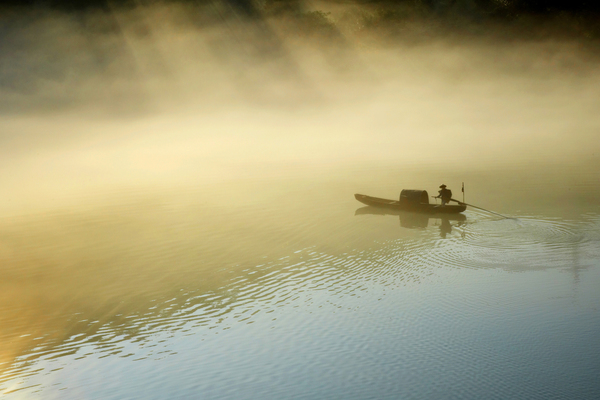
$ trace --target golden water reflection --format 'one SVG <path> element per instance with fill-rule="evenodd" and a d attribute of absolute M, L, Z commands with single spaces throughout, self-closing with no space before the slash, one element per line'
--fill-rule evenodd
<path fill-rule="evenodd" d="M 3 240 L 0 252 L 3 279 L 0 283 L 0 323 L 2 379 L 4 383 L 25 373 L 39 359 L 75 354 L 82 345 L 94 345 L 94 352 L 123 356 L 119 342 L 151 342 L 152 332 L 217 326 L 228 313 L 241 322 L 252 318 L 243 305 L 261 299 L 264 313 L 295 300 L 294 292 L 305 286 L 322 291 L 371 281 L 389 285 L 417 283 L 439 265 L 475 268 L 504 268 L 508 270 L 529 270 L 566 267 L 578 263 L 584 269 L 594 255 L 589 245 L 597 242 L 597 204 L 585 200 L 598 194 L 596 190 L 581 194 L 558 184 L 551 196 L 539 193 L 524 181 L 512 191 L 492 192 L 503 176 L 497 173 L 489 186 L 478 185 L 472 191 L 494 193 L 494 199 L 481 194 L 481 204 L 504 205 L 503 212 L 519 216 L 519 210 L 532 209 L 545 216 L 556 210 L 553 199 L 565 199 L 570 206 L 562 218 L 534 217 L 523 214 L 516 220 L 502 220 L 496 216 L 470 210 L 463 216 L 430 220 L 419 215 L 381 215 L 380 210 L 358 209 L 352 195 L 354 186 L 365 185 L 366 175 L 357 174 L 339 183 L 297 179 L 292 185 L 297 197 L 276 190 L 278 181 L 252 181 L 233 186 L 210 188 L 216 198 L 237 192 L 250 193 L 225 206 L 203 204 L 204 191 L 160 194 L 135 193 L 107 204 L 5 219 L 0 234 Z M 396 177 L 388 176 L 377 183 L 378 188 L 393 188 L 397 183 Z M 438 181 L 436 172 L 420 180 L 433 183 Z M 593 187 L 584 182 L 580 187 Z"/>

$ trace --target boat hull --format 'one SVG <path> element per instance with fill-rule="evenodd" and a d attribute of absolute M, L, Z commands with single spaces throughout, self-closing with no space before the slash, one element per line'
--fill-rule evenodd
<path fill-rule="evenodd" d="M 418 212 L 432 214 L 454 214 L 464 212 L 466 209 L 466 205 L 462 204 L 454 205 L 445 205 L 418 203 L 401 204 L 400 201 L 384 199 L 360 194 L 355 194 L 355 198 L 360 202 L 369 206 L 389 209 L 403 211 Z"/>

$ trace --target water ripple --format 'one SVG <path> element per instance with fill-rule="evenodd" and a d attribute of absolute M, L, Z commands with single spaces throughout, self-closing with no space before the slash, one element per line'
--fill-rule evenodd
<path fill-rule="evenodd" d="M 473 222 L 455 228 L 462 233 L 442 240 L 431 230 L 409 237 L 375 243 L 368 249 L 350 249 L 345 253 L 335 255 L 309 247 L 295 250 L 292 254 L 245 269 L 215 291 L 181 292 L 175 297 L 171 296 L 149 308 L 145 313 L 126 315 L 118 322 L 102 323 L 100 319 L 75 321 L 81 326 L 71 335 L 60 342 L 49 341 L 37 345 L 17 359 L 0 377 L 0 386 L 12 380 L 33 374 L 28 365 L 72 358 L 78 360 L 90 357 L 131 357 L 135 360 L 153 359 L 176 354 L 167 348 L 168 338 L 176 334 L 210 335 L 230 328 L 236 325 L 268 321 L 272 325 L 279 316 L 270 316 L 275 310 L 285 307 L 300 307 L 305 308 L 329 306 L 340 311 L 353 309 L 354 305 L 346 299 L 353 297 L 358 298 L 373 285 L 396 287 L 418 283 L 431 277 L 439 268 L 498 268 L 519 271 L 541 268 L 563 267 L 572 264 L 582 252 L 581 263 L 598 256 L 599 219 L 592 215 L 585 223 L 556 220 L 543 220 L 532 217 L 522 217 L 518 220 L 489 220 L 476 213 Z M 445 311 L 456 309 L 456 315 L 460 314 L 459 305 L 442 299 Z M 343 337 L 339 339 L 339 349 L 327 350 L 345 353 L 347 345 Z M 474 303 L 478 300 L 465 298 L 462 305 Z M 445 348 L 437 348 L 438 354 L 444 357 Z M 431 311 L 429 318 L 435 318 L 436 309 Z M 165 337 L 157 341 L 156 335 Z M 426 340 L 421 345 L 429 345 Z"/>
<path fill-rule="evenodd" d="M 590 245 L 591 241 L 588 235 L 582 232 L 578 224 L 555 220 L 543 220 L 527 217 L 523 217 L 518 220 L 495 220 L 468 225 L 463 228 L 463 236 L 461 240 L 447 241 L 440 240 L 435 243 L 437 250 L 428 254 L 436 262 L 461 267 L 473 268 L 500 267 L 514 270 L 559 267 L 567 265 L 573 261 L 574 254 Z"/>

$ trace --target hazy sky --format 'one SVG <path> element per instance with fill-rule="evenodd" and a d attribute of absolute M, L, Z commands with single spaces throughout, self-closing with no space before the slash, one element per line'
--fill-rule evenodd
<path fill-rule="evenodd" d="M 490 164 L 549 162 L 571 162 L 597 156 L 600 123 L 599 106 L 600 73 L 594 47 L 575 40 L 493 40 L 475 35 L 470 38 L 433 34 L 429 26 L 407 21 L 402 32 L 364 28 L 364 21 L 373 11 L 351 5 L 345 7 L 316 4 L 332 14 L 310 14 L 299 22 L 282 16 L 252 22 L 231 15 L 222 3 L 200 9 L 157 5 L 107 13 L 68 14 L 57 12 L 13 14 L 13 24 L 4 21 L 0 73 L 0 181 L 7 196 L 0 203 L 6 210 L 63 201 L 124 186 L 154 186 L 217 181 L 255 175 L 283 174 L 291 167 L 311 173 L 324 167 L 338 169 L 381 163 L 465 164 L 480 168 Z"/>

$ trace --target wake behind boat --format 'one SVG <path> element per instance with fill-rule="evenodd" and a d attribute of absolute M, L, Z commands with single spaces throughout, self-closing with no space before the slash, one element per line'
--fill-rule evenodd
<path fill-rule="evenodd" d="M 440 214 L 451 214 L 465 212 L 466 206 L 463 202 L 456 205 L 447 205 L 430 204 L 427 191 L 421 190 L 408 190 L 404 189 L 401 193 L 399 201 L 386 199 L 359 194 L 354 195 L 357 201 L 370 206 L 396 210 L 405 211 Z"/>

